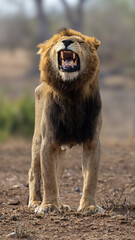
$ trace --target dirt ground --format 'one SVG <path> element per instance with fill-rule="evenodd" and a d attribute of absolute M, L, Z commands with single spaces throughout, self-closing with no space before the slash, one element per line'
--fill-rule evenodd
<path fill-rule="evenodd" d="M 11 239 L 24 239 L 41 240 L 60 239 L 65 240 L 69 239 L 80 240 L 119 240 L 135 240 L 135 162 L 135 142 L 132 140 L 129 141 L 107 140 L 101 138 L 102 146 L 102 155 L 100 165 L 97 192 L 97 203 L 104 208 L 105 212 L 101 214 L 89 215 L 80 215 L 76 210 L 79 205 L 82 189 L 81 158 L 81 153 L 82 149 L 78 146 L 69 151 L 67 168 L 65 172 L 61 186 L 60 193 L 62 200 L 65 204 L 69 204 L 72 209 L 72 212 L 64 212 L 59 214 L 54 213 L 42 215 L 36 215 L 32 209 L 28 209 L 27 205 L 28 193 L 28 179 L 27 175 L 30 164 L 30 149 L 31 145 L 30 142 L 10 142 L 0 146 L 0 240 Z"/>

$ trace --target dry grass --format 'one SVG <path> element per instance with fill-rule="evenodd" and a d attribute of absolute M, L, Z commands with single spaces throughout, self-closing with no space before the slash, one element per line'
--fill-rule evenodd
<path fill-rule="evenodd" d="M 16 236 L 19 240 L 19 238 L 28 238 L 29 236 L 30 230 L 28 230 L 28 226 L 25 224 L 19 223 L 16 227 L 15 234 L 16 232 Z"/>
<path fill-rule="evenodd" d="M 125 189 L 124 187 L 120 189 L 117 188 L 113 189 L 113 191 L 111 195 L 112 196 L 107 195 L 105 196 L 105 200 L 101 203 L 104 209 L 111 210 L 115 210 L 119 208 L 124 208 L 126 209 L 131 208 L 130 203 L 128 198 L 125 194 L 124 191 L 125 193 Z"/>

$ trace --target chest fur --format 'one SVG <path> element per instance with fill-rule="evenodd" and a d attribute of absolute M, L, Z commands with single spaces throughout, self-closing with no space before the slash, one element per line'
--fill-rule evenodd
<path fill-rule="evenodd" d="M 95 131 L 97 123 L 98 116 L 101 110 L 101 102 L 99 93 L 98 92 L 95 96 L 88 99 L 84 101 L 79 100 L 81 99 L 76 99 L 75 101 L 71 101 L 65 100 L 61 101 L 57 99 L 53 99 L 53 97 L 50 97 L 46 111 L 47 119 L 52 136 L 53 140 L 58 142 L 61 144 L 67 144 L 71 142 L 74 142 L 78 144 L 83 142 L 89 139 L 92 141 Z"/>

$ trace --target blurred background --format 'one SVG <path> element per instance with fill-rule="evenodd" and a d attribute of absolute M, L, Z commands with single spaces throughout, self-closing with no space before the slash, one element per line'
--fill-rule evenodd
<path fill-rule="evenodd" d="M 49 38 L 58 31 L 61 27 L 69 27 L 82 32 L 87 35 L 96 37 L 101 41 L 101 45 L 98 51 L 101 63 L 100 74 L 100 79 L 101 93 L 103 104 L 103 127 L 101 137 L 104 138 L 131 139 L 135 138 L 135 45 L 135 0 L 73 0 L 16 0 L 0 0 L 0 143 L 5 142 L 13 136 L 20 137 L 31 138 L 33 133 L 34 121 L 34 89 L 39 83 L 39 72 L 38 67 L 39 61 L 39 57 L 36 53 L 38 49 L 36 47 L 37 44 L 44 41 Z"/>

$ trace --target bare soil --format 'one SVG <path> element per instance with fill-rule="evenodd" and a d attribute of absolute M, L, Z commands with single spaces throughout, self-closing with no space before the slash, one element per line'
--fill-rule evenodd
<path fill-rule="evenodd" d="M 22 239 L 42 240 L 59 239 L 66 240 L 70 239 L 79 240 L 119 240 L 135 240 L 135 162 L 134 164 L 135 156 L 134 140 L 127 141 L 129 142 L 108 139 L 106 140 L 101 138 L 102 146 L 102 155 L 100 165 L 97 192 L 97 203 L 104 208 L 105 212 L 101 214 L 88 215 L 82 215 L 77 212 L 82 191 L 82 184 L 81 163 L 82 149 L 78 146 L 69 151 L 68 158 L 68 165 L 61 184 L 60 194 L 63 202 L 70 205 L 72 209 L 72 212 L 55 213 L 40 215 L 36 215 L 32 209 L 28 209 L 27 205 L 28 195 L 28 171 L 30 166 L 31 156 L 30 152 L 31 144 L 28 142 L 10 142 L 5 145 L 0 145 L 0 239 Z"/>

